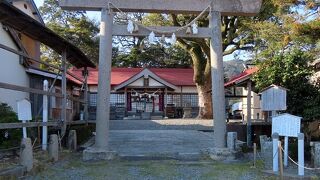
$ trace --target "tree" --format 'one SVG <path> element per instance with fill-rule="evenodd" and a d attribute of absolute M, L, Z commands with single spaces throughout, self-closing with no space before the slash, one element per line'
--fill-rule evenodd
<path fill-rule="evenodd" d="M 150 45 L 144 48 L 140 48 L 136 46 L 132 48 L 130 52 L 127 53 L 123 52 L 118 53 L 113 59 L 113 66 L 122 67 L 156 67 L 160 68 L 162 67 L 171 68 L 175 67 L 176 68 L 181 68 L 190 67 L 190 56 L 182 49 L 176 46 L 172 47 L 165 47 L 160 44 L 156 44 L 154 45 Z"/>
<path fill-rule="evenodd" d="M 10 148 L 15 147 L 19 145 L 21 140 L 21 130 L 19 129 L 2 129 L 4 130 L 0 130 L 0 148 Z M 17 115 L 8 104 L 7 104 L 0 102 L 0 123 L 19 123 L 19 121 Z"/>
<path fill-rule="evenodd" d="M 309 66 L 309 62 L 313 62 L 313 57 L 309 54 L 298 49 L 295 49 L 290 52 L 286 52 L 283 54 L 279 53 L 272 58 L 259 63 L 259 71 L 254 77 L 254 81 L 258 90 L 265 88 L 272 84 L 279 85 L 288 89 L 287 96 L 287 110 L 288 112 L 302 117 L 306 120 L 314 120 L 320 117 L 320 98 L 319 87 L 316 86 L 310 83 L 309 79 L 313 72 L 313 68 Z"/>
<path fill-rule="evenodd" d="M 205 118 L 207 119 L 212 118 L 212 96 L 210 92 L 211 88 L 211 77 L 210 52 L 210 48 L 209 39 L 186 39 L 178 38 L 178 44 L 187 51 L 190 55 L 192 59 L 194 71 L 194 80 L 196 84 L 198 92 L 199 98 L 199 118 Z M 251 18 L 245 17 L 230 16 L 226 16 L 222 17 L 222 27 L 221 27 L 223 54 L 226 55 L 232 54 L 233 52 L 241 50 L 250 50 L 254 48 L 254 41 L 253 34 L 248 27 L 251 23 L 254 23 L 258 21 L 262 21 L 269 18 L 275 10 L 276 8 L 269 3 L 269 1 L 264 1 L 262 10 L 259 16 Z M 183 26 L 189 23 L 194 16 L 178 15 L 171 15 L 172 24 L 176 26 Z M 198 22 L 198 27 L 207 27 L 209 23 L 208 17 L 202 17 Z"/>
<path fill-rule="evenodd" d="M 99 44 L 98 37 L 99 29 L 97 23 L 87 17 L 85 12 L 81 11 L 72 12 L 68 11 L 63 11 L 60 7 L 57 0 L 45 0 L 44 5 L 40 7 L 40 11 L 45 22 L 46 22 L 46 26 L 62 37 L 71 42 L 81 49 L 89 58 L 95 62 L 99 61 L 98 60 L 99 50 Z M 46 61 L 53 64 L 59 64 L 59 55 L 54 52 L 46 46 L 41 47 L 43 53 L 42 56 L 42 60 Z"/>
<path fill-rule="evenodd" d="M 303 19 L 296 9 L 302 6 L 312 13 L 314 13 L 315 6 L 311 0 L 306 3 L 304 1 L 288 0 L 264 0 L 262 5 L 261 12 L 255 17 L 232 17 L 228 16 L 222 17 L 222 26 L 221 30 L 224 55 L 232 54 L 234 51 L 244 50 L 248 52 L 252 52 L 255 58 L 266 59 L 271 58 L 279 52 L 283 53 L 286 49 L 295 47 L 292 44 L 299 44 L 300 48 L 310 50 L 314 47 L 312 43 L 301 39 L 301 35 L 307 34 L 316 36 L 319 34 L 313 32 L 309 27 L 305 34 L 303 27 L 308 26 L 307 20 L 309 15 L 306 15 Z M 194 75 L 194 80 L 197 86 L 199 97 L 199 104 L 200 108 L 199 113 L 199 118 L 212 118 L 212 107 L 210 90 L 211 88 L 211 78 L 210 63 L 209 59 L 210 55 L 209 39 L 178 39 L 179 45 L 189 53 L 193 61 Z M 193 17 L 184 15 L 171 15 L 173 25 L 178 26 L 182 26 L 188 24 Z M 208 18 L 203 18 L 198 21 L 198 25 L 206 27 L 208 26 Z M 317 23 L 308 25 L 314 29 L 319 29 L 318 23 Z M 292 28 L 296 25 L 300 28 Z"/>

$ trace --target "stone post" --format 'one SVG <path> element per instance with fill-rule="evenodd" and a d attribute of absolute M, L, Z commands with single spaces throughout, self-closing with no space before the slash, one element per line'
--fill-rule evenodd
<path fill-rule="evenodd" d="M 304 167 L 303 169 L 304 165 L 304 135 L 303 133 L 299 133 L 298 136 L 298 165 L 299 163 L 298 170 L 298 175 L 303 176 L 304 176 Z"/>
<path fill-rule="evenodd" d="M 77 149 L 77 137 L 76 130 L 71 130 L 69 131 L 68 140 L 68 149 L 71 150 L 76 151 Z"/>
<path fill-rule="evenodd" d="M 227 148 L 232 151 L 235 151 L 236 149 L 237 133 L 238 132 L 228 132 L 227 135 Z"/>
<path fill-rule="evenodd" d="M 211 67 L 212 89 L 212 98 L 213 108 L 214 130 L 214 143 L 216 148 L 226 148 L 226 135 L 225 102 L 224 84 L 223 63 L 222 45 L 221 26 L 221 13 L 216 11 L 211 12 L 210 26 L 212 33 L 210 43 L 210 53 Z"/>
<path fill-rule="evenodd" d="M 58 137 L 56 134 L 52 134 L 51 136 L 50 134 L 49 146 L 48 150 L 49 154 L 49 158 L 56 162 L 57 161 L 58 161 L 59 152 L 59 148 Z"/>
<path fill-rule="evenodd" d="M 95 143 L 95 147 L 101 149 L 108 149 L 109 130 L 110 110 L 110 90 L 111 74 L 112 52 L 112 35 L 113 15 L 111 11 L 107 9 L 102 9 L 101 12 L 100 36 L 99 59 L 99 66 L 98 83 L 97 106 L 96 130 Z"/>
<path fill-rule="evenodd" d="M 273 152 L 272 156 L 273 160 L 273 172 L 278 172 L 279 170 L 279 166 L 278 168 L 279 163 L 278 158 L 279 158 L 278 147 L 279 135 L 278 133 L 274 133 L 272 134 L 273 148 Z"/>
<path fill-rule="evenodd" d="M 313 149 L 315 150 L 313 150 L 314 156 L 314 167 L 316 168 L 320 168 L 320 142 L 315 142 L 314 145 Z"/>
<path fill-rule="evenodd" d="M 262 151 L 262 147 L 264 146 L 264 144 L 268 139 L 269 138 L 265 135 L 261 135 L 259 136 L 260 142 L 260 146 Z"/>
<path fill-rule="evenodd" d="M 32 149 L 31 140 L 30 138 L 23 138 L 21 142 L 21 146 L 20 159 L 20 164 L 26 167 L 27 171 L 31 171 L 33 167 L 33 153 Z"/>

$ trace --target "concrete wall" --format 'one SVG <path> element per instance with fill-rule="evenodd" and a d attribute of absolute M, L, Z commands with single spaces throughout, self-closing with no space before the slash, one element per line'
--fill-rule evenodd
<path fill-rule="evenodd" d="M 27 87 L 29 87 L 29 78 L 26 72 L 25 73 L 25 68 L 20 64 L 18 55 L 12 53 L 2 49 L 0 49 L 0 64 L 1 62 L 0 71 L 0 82 L 13 84 L 16 85 Z M 3 89 L 0 88 L 0 102 L 4 102 L 9 104 L 16 112 L 17 110 L 17 101 L 29 97 L 29 94 L 27 93 L 15 91 Z M 3 28 L 2 24 L 0 22 L 0 44 L 2 44 L 12 48 L 18 50 L 18 49 L 11 38 L 9 34 Z"/>

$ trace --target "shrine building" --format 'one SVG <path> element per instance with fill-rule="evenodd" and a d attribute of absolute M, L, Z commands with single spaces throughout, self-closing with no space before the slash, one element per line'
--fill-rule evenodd
<path fill-rule="evenodd" d="M 111 75 L 111 91 L 110 102 L 111 108 L 110 115 L 110 119 L 162 119 L 163 117 L 176 118 L 181 118 L 183 115 L 183 107 L 192 108 L 192 117 L 196 117 L 198 113 L 198 95 L 196 86 L 193 80 L 194 73 L 192 68 L 127 68 L 112 68 Z M 88 71 L 89 109 L 89 119 L 96 119 L 97 92 L 98 88 L 98 69 L 89 68 Z M 83 73 L 81 69 L 72 68 L 69 71 L 81 78 Z M 75 78 L 73 81 L 76 82 Z"/>

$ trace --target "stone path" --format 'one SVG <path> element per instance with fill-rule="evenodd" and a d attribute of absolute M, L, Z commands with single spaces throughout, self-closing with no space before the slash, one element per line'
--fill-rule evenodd
<path fill-rule="evenodd" d="M 213 120 L 207 120 L 187 119 L 168 119 L 164 120 L 111 120 L 110 123 L 110 129 L 113 130 L 212 130 L 213 128 Z"/>
<path fill-rule="evenodd" d="M 213 132 L 204 132 L 192 130 L 110 130 L 110 136 L 109 143 L 110 149 L 117 152 L 119 156 L 125 159 L 193 159 L 200 159 L 204 151 L 214 146 L 213 139 Z M 92 138 L 89 145 L 91 145 L 95 142 Z"/>

